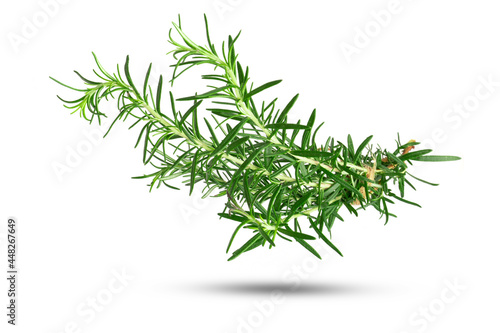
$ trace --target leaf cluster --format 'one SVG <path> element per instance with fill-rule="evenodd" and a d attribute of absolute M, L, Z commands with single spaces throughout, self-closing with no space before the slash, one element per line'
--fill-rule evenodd
<path fill-rule="evenodd" d="M 277 98 L 269 102 L 258 101 L 259 94 L 279 84 L 281 79 L 254 85 L 250 79 L 249 68 L 240 63 L 235 47 L 240 35 L 229 36 L 218 52 L 211 39 L 206 17 L 206 45 L 201 45 L 191 40 L 182 29 L 181 22 L 174 23 L 169 35 L 173 58 L 171 84 L 193 67 L 209 67 L 211 73 L 200 76 L 207 84 L 207 91 L 176 99 L 169 91 L 167 103 L 162 103 L 164 81 L 161 75 L 155 86 L 149 83 L 152 64 L 147 70 L 141 86 L 132 81 L 128 55 L 122 70 L 117 66 L 116 73 L 109 74 L 94 55 L 96 64 L 95 79 L 88 79 L 76 72 L 86 87 L 79 89 L 57 82 L 78 92 L 82 96 L 74 100 L 61 99 L 68 108 L 90 122 L 108 116 L 99 110 L 103 100 L 116 99 L 118 112 L 110 128 L 119 120 L 131 119 L 131 127 L 141 126 L 136 146 L 141 146 L 143 163 L 151 167 L 153 172 L 134 178 L 150 179 L 149 188 L 164 186 L 179 189 L 173 181 L 179 177 L 192 194 L 195 183 L 204 183 L 203 197 L 214 196 L 224 197 L 228 200 L 219 217 L 236 222 L 236 226 L 227 248 L 228 253 L 240 230 L 247 229 L 251 237 L 232 253 L 229 260 L 260 246 L 276 247 L 277 239 L 295 241 L 316 256 L 322 258 L 309 242 L 319 238 L 340 255 L 340 251 L 331 241 L 331 231 L 336 220 L 344 221 L 341 215 L 347 212 L 357 216 L 359 210 L 374 207 L 387 222 L 393 214 L 388 208 L 397 201 L 419 206 L 405 198 L 405 188 L 415 189 L 409 178 L 433 185 L 410 174 L 406 169 L 415 161 L 446 161 L 459 159 L 452 156 L 431 156 L 429 150 L 412 150 L 419 143 L 412 141 L 403 144 L 398 137 L 393 151 L 371 145 L 372 136 L 368 136 L 361 144 L 355 145 L 350 135 L 345 144 L 330 137 L 320 143 L 316 136 L 323 123 L 316 125 L 316 110 L 311 111 L 305 122 L 290 122 L 288 117 L 298 98 L 298 93 L 280 107 Z M 169 111 L 163 110 L 168 105 Z"/>

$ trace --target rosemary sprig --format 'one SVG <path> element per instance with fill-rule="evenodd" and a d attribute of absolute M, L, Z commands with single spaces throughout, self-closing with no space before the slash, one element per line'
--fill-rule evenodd
<path fill-rule="evenodd" d="M 407 173 L 408 165 L 415 161 L 450 161 L 460 159 L 453 156 L 431 156 L 429 150 L 412 151 L 419 143 L 412 140 L 403 144 L 398 136 L 395 149 L 391 151 L 370 145 L 372 136 L 367 137 L 357 148 L 349 134 L 346 145 L 330 137 L 321 144 L 315 139 L 322 124 L 315 126 L 316 110 L 312 111 L 305 124 L 288 122 L 288 116 L 299 95 L 294 96 L 280 111 L 276 100 L 256 106 L 255 96 L 280 83 L 278 79 L 255 87 L 250 81 L 249 70 L 238 61 L 235 44 L 241 33 L 225 41 L 219 54 L 211 40 L 207 20 L 205 16 L 207 45 L 203 46 L 191 40 L 183 31 L 180 20 L 170 30 L 169 41 L 173 48 L 171 52 L 174 60 L 171 85 L 185 72 L 196 66 L 207 65 L 214 71 L 201 77 L 207 81 L 208 91 L 177 99 L 169 92 L 171 113 L 168 117 L 163 111 L 162 100 L 163 76 L 160 77 L 155 90 L 149 83 L 151 64 L 148 69 L 140 91 L 133 81 L 129 69 L 128 55 L 122 73 L 118 66 L 116 73 L 111 74 L 105 70 L 93 53 L 97 67 L 94 71 L 96 79 L 90 80 L 75 72 L 86 85 L 82 90 L 53 80 L 83 95 L 76 100 L 62 100 L 66 106 L 90 122 L 107 116 L 99 108 L 103 100 L 116 99 L 119 112 L 106 134 L 118 120 L 134 119 L 131 127 L 142 126 L 136 145 L 143 144 L 143 163 L 154 167 L 154 172 L 134 178 L 148 178 L 150 189 L 163 185 L 178 190 L 170 181 L 181 176 L 192 194 L 195 183 L 204 182 L 203 197 L 207 197 L 217 190 L 216 196 L 227 196 L 226 206 L 220 217 L 237 222 L 237 226 L 229 242 L 228 252 L 239 230 L 248 229 L 254 235 L 233 253 L 228 260 L 234 259 L 243 253 L 263 245 L 275 246 L 278 237 L 288 241 L 293 239 L 320 259 L 321 257 L 308 242 L 319 237 L 341 256 L 340 250 L 325 235 L 326 230 L 330 233 L 336 219 L 343 220 L 339 212 L 343 208 L 357 216 L 358 210 L 373 206 L 385 219 L 386 224 L 392 215 L 388 208 L 396 200 L 421 207 L 404 198 L 406 185 L 415 189 L 407 176 L 431 185 L 435 185 Z M 202 103 L 212 102 L 206 109 L 211 116 L 200 121 L 199 113 Z M 178 111 L 176 103 L 188 104 L 184 112 Z M 398 194 L 392 189 L 393 185 L 398 188 Z"/>

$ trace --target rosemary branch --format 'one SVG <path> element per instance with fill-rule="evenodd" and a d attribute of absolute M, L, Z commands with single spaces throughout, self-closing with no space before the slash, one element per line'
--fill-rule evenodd
<path fill-rule="evenodd" d="M 220 191 L 213 196 L 227 196 L 227 203 L 219 216 L 239 223 L 228 244 L 228 251 L 240 229 L 249 229 L 254 235 L 232 254 L 229 261 L 254 248 L 268 244 L 273 248 L 277 237 L 290 241 L 294 240 L 320 259 L 319 253 L 307 242 L 316 238 L 305 231 L 298 219 L 305 217 L 309 228 L 335 251 L 342 255 L 325 234 L 326 229 L 330 234 L 335 220 L 344 220 L 339 213 L 341 207 L 357 216 L 359 209 L 374 207 L 388 223 L 391 214 L 387 204 L 394 204 L 393 199 L 417 206 L 419 205 L 404 198 L 406 185 L 414 188 L 407 176 L 431 185 L 436 185 L 420 179 L 408 173 L 406 167 L 414 161 L 450 161 L 460 159 L 453 156 L 433 156 L 428 149 L 412 151 L 419 143 L 412 140 L 403 145 L 397 137 L 396 148 L 393 152 L 370 145 L 372 136 L 368 137 L 356 148 L 349 134 L 346 145 L 330 137 L 321 145 L 315 137 L 322 124 L 315 127 L 316 109 L 311 112 L 306 124 L 288 122 L 288 116 L 298 97 L 298 93 L 280 111 L 276 99 L 257 108 L 255 97 L 261 92 L 279 84 L 281 80 L 272 81 L 256 87 L 250 82 L 248 66 L 244 70 L 235 51 L 235 44 L 241 32 L 234 38 L 229 36 L 227 43 L 223 42 L 220 57 L 211 41 L 207 20 L 205 16 L 207 45 L 203 46 L 191 40 L 183 31 L 180 19 L 169 32 L 169 42 L 175 48 L 170 52 L 174 59 L 171 85 L 185 72 L 196 66 L 209 65 L 216 71 L 201 76 L 210 83 L 207 92 L 177 99 L 169 92 L 171 117 L 162 112 L 163 76 L 159 78 L 155 94 L 149 82 L 152 64 L 148 69 L 140 92 L 130 76 L 128 55 L 123 68 L 124 78 L 118 66 L 115 74 L 108 73 L 93 54 L 97 67 L 95 80 L 88 79 L 75 71 L 85 85 L 84 89 L 74 88 L 54 79 L 58 83 L 84 95 L 74 100 L 62 100 L 68 108 L 90 122 L 107 116 L 99 110 L 103 100 L 116 99 L 119 112 L 106 134 L 118 120 L 135 119 L 130 128 L 142 124 L 136 146 L 143 142 L 143 162 L 156 171 L 135 178 L 151 178 L 150 189 L 163 185 L 175 189 L 180 189 L 169 182 L 181 176 L 192 194 L 195 183 L 204 182 L 203 197 L 210 196 L 215 189 Z M 203 119 L 208 136 L 202 133 L 198 114 L 201 104 L 212 102 L 204 108 L 211 116 Z M 184 112 L 177 111 L 176 102 L 189 103 Z M 393 183 L 399 189 L 398 195 L 392 188 Z M 180 41 L 173 37 L 174 30 Z"/>

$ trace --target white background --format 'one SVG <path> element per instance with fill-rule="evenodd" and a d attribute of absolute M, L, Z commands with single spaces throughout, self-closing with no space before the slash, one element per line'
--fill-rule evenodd
<path fill-rule="evenodd" d="M 6 270 L 6 217 L 15 216 L 19 224 L 19 290 L 18 327 L 6 325 L 7 280 L 0 282 L 1 331 L 56 333 L 67 332 L 274 332 L 278 331 L 353 332 L 499 332 L 499 281 L 498 156 L 497 130 L 500 101 L 500 54 L 498 6 L 491 0 L 459 1 L 402 0 L 394 5 L 389 1 L 211 1 L 56 1 L 3 1 L 0 10 L 1 33 L 1 153 L 0 232 L 2 272 Z M 301 95 L 291 118 L 306 118 L 314 107 L 318 109 L 318 119 L 326 122 L 321 133 L 343 141 L 350 132 L 358 145 L 369 134 L 374 134 L 373 142 L 392 149 L 398 132 L 403 140 L 416 139 L 435 149 L 435 153 L 462 156 L 460 162 L 416 165 L 413 173 L 441 185 L 437 188 L 418 183 L 418 192 L 409 192 L 406 197 L 423 205 L 423 209 L 398 204 L 394 209 L 398 216 L 385 226 L 373 211 L 362 212 L 358 219 L 343 212 L 346 222 L 334 225 L 333 242 L 345 253 L 343 258 L 318 245 L 325 260 L 319 262 L 298 245 L 281 242 L 272 251 L 261 248 L 228 263 L 225 247 L 235 225 L 217 219 L 225 200 L 200 200 L 199 192 L 190 197 L 186 188 L 179 192 L 164 188 L 149 194 L 145 181 L 130 178 L 147 172 L 141 162 L 141 151 L 133 149 L 137 133 L 121 123 L 105 140 L 91 143 L 90 152 L 59 178 L 53 166 L 66 161 L 70 151 L 89 144 L 85 133 L 97 133 L 99 128 L 66 111 L 55 95 L 68 96 L 69 91 L 49 80 L 49 75 L 71 84 L 80 84 L 72 69 L 91 76 L 93 50 L 110 71 L 130 53 L 132 74 L 140 83 L 151 60 L 157 74 L 171 75 L 167 32 L 180 12 L 186 33 L 204 44 L 203 13 L 207 13 L 217 46 L 229 35 L 244 30 L 236 49 L 257 85 L 277 78 L 285 81 L 266 96 L 279 96 L 282 106 L 298 91 Z M 190 78 L 179 81 L 173 89 L 178 97 L 204 89 Z M 394 11 L 381 27 L 373 14 L 389 9 Z M 124 272 L 128 281 L 120 283 L 114 276 Z M 347 43 L 357 52 L 346 57 Z M 89 305 L 96 297 L 98 312 Z M 367 29 L 371 36 L 363 38 L 360 31 Z M 457 114 L 453 106 L 461 106 L 465 111 Z M 449 284 L 461 285 L 451 290 Z"/>

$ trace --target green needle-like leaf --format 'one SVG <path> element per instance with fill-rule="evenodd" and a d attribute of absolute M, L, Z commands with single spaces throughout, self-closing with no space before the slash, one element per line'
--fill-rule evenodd
<path fill-rule="evenodd" d="M 447 156 L 431 155 L 428 155 L 424 156 L 420 156 L 412 159 L 414 160 L 424 162 L 437 162 L 454 161 L 459 160 L 462 158 L 455 156 Z"/>
<path fill-rule="evenodd" d="M 373 137 L 373 135 L 370 135 L 370 136 L 366 138 L 358 148 L 354 156 L 353 161 L 356 163 L 359 159 L 361 156 L 363 151 L 369 143 Z"/>
<path fill-rule="evenodd" d="M 309 129 L 309 127 L 304 125 L 297 124 L 281 123 L 275 123 L 277 124 L 272 124 L 266 125 L 266 128 L 273 129 L 297 129 L 302 130 Z"/>
<path fill-rule="evenodd" d="M 264 240 L 261 234 L 257 234 L 254 236 L 241 247 L 233 253 L 233 255 L 227 260 L 230 261 L 235 259 L 241 254 L 259 246 L 262 245 L 263 240 Z"/>
<path fill-rule="evenodd" d="M 232 140 L 239 134 L 241 130 L 248 120 L 249 119 L 245 119 L 241 121 L 240 121 L 236 127 L 229 133 L 227 135 L 221 143 L 215 148 L 211 154 L 211 158 L 212 157 L 216 155 L 227 147 Z"/>
<path fill-rule="evenodd" d="M 343 256 L 343 255 L 335 245 L 319 230 L 312 220 L 312 219 L 309 218 L 309 219 L 311 226 L 322 240 L 336 252 L 341 256 Z"/>
<path fill-rule="evenodd" d="M 248 100 L 251 97 L 265 90 L 282 82 L 282 80 L 275 80 L 262 85 L 257 88 L 254 89 L 247 94 L 246 94 L 245 98 Z"/>
<path fill-rule="evenodd" d="M 280 231 L 279 232 L 291 237 L 296 238 L 308 240 L 315 240 L 316 238 L 312 236 L 305 234 L 297 232 L 293 232 L 295 231 L 280 228 L 278 231 Z"/>

